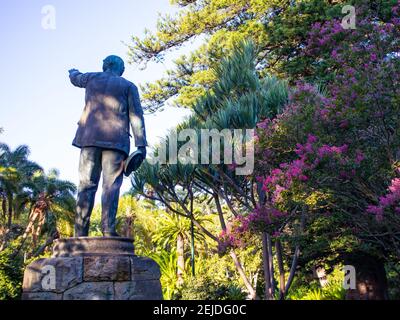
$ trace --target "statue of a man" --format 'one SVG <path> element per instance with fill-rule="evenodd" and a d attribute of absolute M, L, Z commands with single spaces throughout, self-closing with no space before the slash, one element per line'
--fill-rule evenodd
<path fill-rule="evenodd" d="M 78 123 L 78 128 L 72 144 L 77 147 L 81 148 L 79 167 L 79 184 L 75 225 L 75 236 L 88 236 L 90 217 L 93 208 L 101 172 L 103 172 L 102 196 L 101 200 L 102 208 L 102 231 L 104 236 L 119 236 L 116 232 L 116 215 L 118 206 L 119 192 L 123 179 L 123 174 L 128 175 L 140 165 L 146 156 L 146 137 L 144 120 L 137 87 L 132 83 L 121 77 L 125 69 L 123 60 L 119 57 L 111 55 L 103 61 L 103 72 L 82 73 L 75 69 L 69 70 L 70 81 L 75 86 L 86 89 L 85 104 L 83 113 Z M 132 156 L 128 158 L 130 147 L 130 123 L 135 141 L 135 145 L 138 149 Z"/>

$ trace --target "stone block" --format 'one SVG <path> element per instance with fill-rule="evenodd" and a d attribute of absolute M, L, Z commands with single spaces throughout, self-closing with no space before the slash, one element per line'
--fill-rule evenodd
<path fill-rule="evenodd" d="M 49 292 L 23 292 L 22 296 L 22 300 L 62 300 L 62 295 L 61 293 Z"/>
<path fill-rule="evenodd" d="M 120 282 L 114 282 L 115 295 L 114 300 L 163 300 L 161 286 L 159 280 L 136 280 L 138 281 Z"/>
<path fill-rule="evenodd" d="M 81 257 L 72 257 L 68 258 L 59 258 L 39 259 L 31 263 L 25 270 L 23 284 L 23 290 L 29 292 L 49 291 L 60 293 L 82 282 L 82 277 L 83 261 Z M 47 279 L 43 278 L 52 276 L 53 269 L 55 274 L 55 288 L 43 286 L 42 281 Z M 49 268 L 48 266 L 54 267 L 54 269 Z"/>
<path fill-rule="evenodd" d="M 72 238 L 58 239 L 54 241 L 53 253 L 53 257 L 67 257 L 99 255 L 117 255 L 134 256 L 134 249 L 133 240 L 129 238 L 117 237 L 76 237 Z"/>
<path fill-rule="evenodd" d="M 146 257 L 142 257 L 134 256 L 135 257 L 131 257 L 132 279 L 133 281 L 138 280 L 159 280 L 160 276 L 161 276 L 160 269 L 158 265 L 155 261 L 150 258 Z"/>
<path fill-rule="evenodd" d="M 134 256 L 132 239 L 113 237 L 82 237 L 78 238 L 62 239 L 57 240 L 53 249 L 53 258 L 39 259 L 27 266 L 24 275 L 22 299 L 27 300 L 159 300 L 163 299 L 160 281 L 160 269 L 156 262 L 150 258 Z"/>
<path fill-rule="evenodd" d="M 63 300 L 114 300 L 114 291 L 112 282 L 84 282 L 72 288 L 65 291 L 63 295 Z"/>
<path fill-rule="evenodd" d="M 84 281 L 129 281 L 131 277 L 130 257 L 125 256 L 85 256 L 84 259 Z"/>

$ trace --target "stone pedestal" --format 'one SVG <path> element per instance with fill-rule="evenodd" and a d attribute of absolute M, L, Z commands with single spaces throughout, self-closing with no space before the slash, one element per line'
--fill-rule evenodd
<path fill-rule="evenodd" d="M 134 248 L 132 239 L 117 237 L 79 237 L 73 238 L 56 240 L 53 249 L 53 254 L 51 258 L 39 259 L 27 266 L 24 275 L 22 299 L 27 300 L 162 300 L 162 294 L 160 282 L 160 273 L 159 266 L 151 258 L 134 256 Z"/>

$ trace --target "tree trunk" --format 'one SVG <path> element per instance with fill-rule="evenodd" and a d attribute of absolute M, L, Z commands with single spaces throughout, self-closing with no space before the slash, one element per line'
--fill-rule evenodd
<path fill-rule="evenodd" d="M 270 280 L 271 290 L 271 298 L 274 299 L 275 297 L 275 285 L 274 270 L 273 259 L 272 242 L 271 238 L 269 234 L 267 234 L 268 253 L 269 259 Z"/>
<path fill-rule="evenodd" d="M 124 223 L 122 233 L 124 236 L 125 237 L 129 238 L 133 238 L 132 231 L 132 226 L 133 220 L 132 216 L 125 216 L 124 219 Z"/>
<path fill-rule="evenodd" d="M 282 253 L 282 248 L 281 244 L 280 239 L 276 239 L 275 244 L 277 258 L 279 274 L 279 300 L 283 300 L 285 296 L 285 275 L 283 262 Z"/>
<path fill-rule="evenodd" d="M 265 292 L 265 300 L 272 300 L 271 282 L 270 263 L 269 259 L 268 244 L 268 237 L 267 233 L 263 232 L 262 235 L 262 256 L 264 272 Z"/>
<path fill-rule="evenodd" d="M 8 223 L 7 221 L 8 228 L 11 228 L 13 212 L 13 197 L 14 196 L 10 195 L 8 197 Z"/>
<path fill-rule="evenodd" d="M 250 295 L 253 300 L 257 299 L 257 295 L 255 290 L 252 286 L 247 277 L 237 256 L 235 252 L 234 253 L 233 248 L 230 252 L 230 256 L 232 257 L 234 264 L 240 275 Z"/>
<path fill-rule="evenodd" d="M 256 292 L 256 291 L 251 284 L 247 276 L 244 271 L 239 259 L 233 249 L 230 252 L 230 256 L 232 257 L 235 267 L 243 281 L 249 293 L 253 300 L 258 299 Z M 227 229 L 222 210 L 220 203 L 218 194 L 214 193 L 214 199 L 216 204 L 217 210 L 219 216 L 221 227 L 222 230 L 226 232 Z M 219 242 L 218 238 L 213 239 L 218 242 L 219 244 Z"/>
<path fill-rule="evenodd" d="M 300 253 L 300 249 L 299 245 L 297 245 L 294 251 L 291 268 L 290 269 L 288 278 L 287 282 L 285 286 L 285 295 L 287 294 L 293 281 L 297 266 L 298 260 Z"/>
<path fill-rule="evenodd" d="M 5 221 L 7 214 L 7 204 L 6 197 L 4 196 L 2 196 L 2 213 L 4 221 Z"/>
<path fill-rule="evenodd" d="M 219 218 L 222 230 L 226 230 L 226 226 L 225 221 L 223 215 L 222 208 L 220 202 L 219 197 L 215 192 L 213 196 L 216 205 L 218 214 L 219 214 Z"/>
<path fill-rule="evenodd" d="M 55 239 L 59 238 L 59 234 L 58 231 L 54 231 L 46 240 L 45 243 L 36 250 L 37 251 L 33 253 L 34 258 L 35 257 L 37 257 L 44 253 L 44 252 L 48 246 L 49 246 L 53 243 Z"/>
<path fill-rule="evenodd" d="M 350 265 L 354 266 L 356 275 L 356 289 L 349 289 L 346 294 L 346 300 L 389 300 L 386 272 L 384 266 L 384 262 L 371 255 L 364 253 L 358 252 L 345 257 L 345 265 Z"/>
<path fill-rule="evenodd" d="M 195 276 L 195 242 L 194 229 L 193 218 L 191 221 L 191 229 L 190 227 L 191 235 L 191 243 L 190 241 L 191 249 L 191 260 L 192 276 Z"/>
<path fill-rule="evenodd" d="M 183 235 L 179 234 L 178 233 L 177 240 L 177 275 L 178 279 L 177 282 L 179 286 L 183 284 L 184 280 L 183 281 L 183 276 L 185 267 L 184 254 L 184 240 Z"/>
<path fill-rule="evenodd" d="M 285 286 L 285 293 L 283 294 L 287 295 L 293 281 L 297 266 L 300 253 L 300 246 L 301 245 L 297 244 L 294 251 L 291 268 L 290 269 L 288 278 L 287 282 Z M 305 223 L 305 212 L 306 210 L 303 206 L 302 211 L 302 213 L 300 221 L 300 224 L 298 232 L 300 234 L 302 234 L 304 229 Z"/>

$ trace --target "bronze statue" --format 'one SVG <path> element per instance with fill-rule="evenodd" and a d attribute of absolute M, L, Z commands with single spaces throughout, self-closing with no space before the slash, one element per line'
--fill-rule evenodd
<path fill-rule="evenodd" d="M 119 236 L 116 232 L 116 215 L 118 206 L 119 192 L 123 179 L 123 174 L 129 176 L 132 171 L 138 168 L 146 156 L 146 136 L 144 120 L 137 87 L 132 83 L 122 77 L 125 68 L 123 60 L 119 57 L 111 55 L 103 61 L 103 72 L 82 73 L 75 69 L 69 70 L 70 81 L 75 86 L 86 89 L 85 104 L 84 110 L 78 124 L 77 132 L 72 144 L 77 147 L 81 148 L 79 167 L 79 183 L 75 224 L 75 237 L 88 236 L 90 218 L 101 173 L 103 172 L 102 196 L 101 200 L 102 208 L 102 231 L 104 236 Z M 130 130 L 129 125 L 131 125 L 137 151 L 128 157 L 130 149 Z"/>

